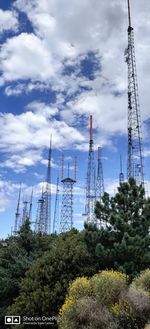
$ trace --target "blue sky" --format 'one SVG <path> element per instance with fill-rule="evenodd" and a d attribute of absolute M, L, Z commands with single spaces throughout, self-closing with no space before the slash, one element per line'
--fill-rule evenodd
<path fill-rule="evenodd" d="M 122 155 L 124 172 L 126 176 L 127 150 L 127 68 L 124 58 L 124 51 L 127 45 L 127 10 L 126 1 L 110 0 L 71 0 L 18 0 L 14 1 L 0 0 L 0 41 L 1 45 L 0 60 L 0 184 L 0 231 L 1 237 L 7 236 L 14 225 L 15 213 L 20 182 L 22 182 L 23 191 L 22 196 L 29 198 L 33 185 L 34 193 L 33 222 L 36 216 L 37 202 L 41 192 L 42 183 L 45 179 L 49 140 L 50 133 L 53 137 L 52 166 L 52 202 L 54 202 L 57 176 L 60 171 L 61 154 L 64 153 L 67 165 L 68 160 L 73 165 L 73 157 L 77 155 L 77 182 L 75 187 L 74 206 L 74 226 L 80 229 L 83 227 L 83 217 L 85 198 L 85 181 L 87 166 L 89 131 L 89 115 L 93 115 L 95 149 L 100 145 L 103 149 L 103 167 L 105 183 L 105 189 L 112 194 L 116 189 L 118 182 L 120 153 Z M 150 65 L 149 58 L 150 44 L 149 40 L 150 30 L 149 18 L 150 4 L 147 0 L 131 0 L 132 20 L 135 31 L 135 41 L 140 101 L 143 124 L 143 139 L 145 172 L 148 188 L 149 186 L 149 159 L 150 155 L 149 136 L 150 111 L 149 106 Z"/>

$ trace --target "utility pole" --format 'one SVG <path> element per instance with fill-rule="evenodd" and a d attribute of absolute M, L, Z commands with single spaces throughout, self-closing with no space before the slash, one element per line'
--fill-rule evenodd
<path fill-rule="evenodd" d="M 128 6 L 128 46 L 125 52 L 125 56 L 128 67 L 128 157 L 127 174 L 127 178 L 133 177 L 136 180 L 137 184 L 142 184 L 144 187 L 143 159 L 142 152 L 142 135 L 141 118 L 139 102 L 138 87 L 136 67 L 135 51 L 134 42 L 134 30 L 131 23 L 131 19 L 130 0 L 127 0 Z"/>

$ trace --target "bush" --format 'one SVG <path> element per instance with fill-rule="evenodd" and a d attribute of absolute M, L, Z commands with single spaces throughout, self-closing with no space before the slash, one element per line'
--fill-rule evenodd
<path fill-rule="evenodd" d="M 77 328 L 84 329 L 117 329 L 118 327 L 111 314 L 108 309 L 104 306 L 100 305 L 94 298 L 90 297 L 85 297 L 70 303 L 68 298 L 68 302 L 67 307 L 63 313 L 59 324 L 59 328 L 62 329 L 79 329 Z"/>
<path fill-rule="evenodd" d="M 90 281 L 86 278 L 84 277 L 80 277 L 78 278 L 72 282 L 72 283 L 69 288 L 69 296 L 74 300 L 76 300 L 85 296 L 89 296 L 91 294 Z"/>
<path fill-rule="evenodd" d="M 132 285 L 136 287 L 144 289 L 145 291 L 149 293 L 150 296 L 150 269 L 146 269 L 146 270 L 141 272 L 139 276 L 134 279 Z"/>
<path fill-rule="evenodd" d="M 70 286 L 66 300 L 60 311 L 60 319 L 59 328 L 62 329 L 116 329 L 144 329 L 146 324 L 150 321 L 150 302 L 149 293 L 140 287 L 137 287 L 133 284 L 127 287 L 126 277 L 124 274 L 112 271 L 103 271 L 95 275 L 91 279 L 81 278 L 77 278 Z"/>
<path fill-rule="evenodd" d="M 112 307 L 112 312 L 120 324 L 122 329 L 140 329 L 144 328 L 145 325 L 149 319 L 150 311 L 150 302 L 148 294 L 144 290 L 140 289 L 135 289 L 135 288 L 131 286 L 124 296 L 120 299 L 118 303 L 114 304 Z"/>
<path fill-rule="evenodd" d="M 91 288 L 96 299 L 103 305 L 110 306 L 116 302 L 117 302 L 119 298 L 127 286 L 126 281 L 126 275 L 119 272 L 111 271 L 102 271 L 102 272 L 95 275 L 91 278 L 90 282 Z"/>
<path fill-rule="evenodd" d="M 83 277 L 82 278 L 78 278 L 70 285 L 68 294 L 65 302 L 60 311 L 61 319 L 60 318 L 59 328 L 64 329 L 75 329 L 79 328 L 94 329 L 98 328 L 103 329 L 117 329 L 117 324 L 108 308 L 119 299 L 121 295 L 127 287 L 126 282 L 126 276 L 122 273 L 110 271 L 103 271 L 95 275 L 89 280 Z"/>

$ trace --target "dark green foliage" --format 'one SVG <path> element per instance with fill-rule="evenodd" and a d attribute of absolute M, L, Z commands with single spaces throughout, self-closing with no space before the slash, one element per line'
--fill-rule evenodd
<path fill-rule="evenodd" d="M 39 316 L 43 314 L 48 316 L 57 314 L 60 307 L 64 303 L 64 298 L 70 282 L 75 278 L 83 275 L 90 276 L 98 272 L 99 270 L 112 269 L 121 271 L 129 275 L 130 279 L 142 270 L 150 266 L 150 237 L 149 233 L 150 221 L 150 199 L 146 199 L 143 188 L 136 185 L 134 180 L 130 178 L 129 183 L 121 184 L 115 197 L 111 198 L 108 193 L 105 193 L 102 202 L 96 204 L 95 212 L 97 217 L 104 225 L 100 229 L 93 225 L 89 225 L 85 224 L 85 230 L 79 233 L 76 229 L 64 234 L 47 236 L 47 235 L 36 234 L 31 231 L 29 221 L 26 221 L 20 230 L 18 236 L 10 238 L 2 242 L 7 242 L 7 246 L 0 246 L 0 293 L 1 297 L 0 306 L 0 317 L 9 312 L 22 315 L 30 316 L 35 315 Z M 7 312 L 7 307 L 13 304 L 11 308 Z M 19 292 L 20 282 L 21 287 Z"/>
<path fill-rule="evenodd" d="M 150 237 L 149 233 L 150 223 L 150 198 L 146 199 L 142 186 L 137 186 L 134 180 L 130 178 L 129 183 L 123 183 L 118 188 L 118 193 L 112 198 L 109 197 L 108 193 L 105 193 L 101 203 L 97 202 L 95 212 L 98 220 L 104 223 L 103 227 L 99 231 L 95 227 L 87 226 L 85 228 L 85 240 L 89 249 L 94 253 L 94 257 L 97 256 L 97 261 L 99 264 L 100 269 L 111 268 L 124 272 L 132 276 L 134 276 L 142 270 L 150 266 Z"/>
<path fill-rule="evenodd" d="M 24 280 L 22 281 L 20 294 L 16 301 L 12 306 L 9 312 L 22 315 L 33 316 L 40 316 L 43 314 L 47 316 L 53 316 L 57 314 L 60 307 L 63 304 L 65 295 L 67 291 L 69 284 L 75 277 L 84 275 L 89 276 L 96 272 L 95 271 L 93 261 L 84 242 L 83 235 L 82 233 L 78 233 L 75 229 L 67 233 L 59 236 L 51 246 L 51 250 L 47 252 L 33 264 L 32 268 L 27 272 Z"/>
<path fill-rule="evenodd" d="M 25 273 L 30 267 L 35 259 L 43 254 L 43 252 L 49 248 L 50 244 L 54 237 L 50 237 L 46 236 L 36 235 L 31 231 L 30 226 L 30 222 L 27 220 L 21 228 L 17 236 L 8 238 L 0 244 L 0 323 L 3 323 L 3 318 L 7 311 L 8 306 L 10 306 L 19 293 L 19 288 L 21 280 L 24 277 Z"/>

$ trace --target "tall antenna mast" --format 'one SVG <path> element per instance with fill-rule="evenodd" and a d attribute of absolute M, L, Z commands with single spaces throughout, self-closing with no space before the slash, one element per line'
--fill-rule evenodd
<path fill-rule="evenodd" d="M 89 223 L 95 223 L 96 219 L 94 211 L 95 207 L 96 197 L 95 176 L 95 172 L 94 153 L 93 132 L 93 126 L 92 119 L 92 115 L 90 115 L 90 137 L 89 144 L 88 163 L 87 173 L 86 184 L 86 198 L 85 211 L 86 221 Z"/>
<path fill-rule="evenodd" d="M 36 218 L 35 227 L 35 232 L 38 233 L 45 233 L 45 225 L 44 210 L 44 185 L 42 188 L 42 192 L 41 196 L 38 201 L 38 206 Z"/>
<path fill-rule="evenodd" d="M 57 233 L 58 235 L 59 231 L 59 177 L 57 177 L 57 181 L 56 192 L 55 203 L 54 210 L 54 214 L 53 229 L 53 233 Z"/>
<path fill-rule="evenodd" d="M 143 159 L 142 152 L 143 152 L 142 147 L 142 135 L 141 118 L 139 102 L 138 87 L 136 67 L 135 51 L 134 42 L 134 30 L 131 24 L 131 17 L 130 2 L 131 1 L 127 0 L 128 6 L 128 20 L 129 24 L 128 29 L 128 46 L 125 52 L 126 61 L 128 66 L 128 158 L 127 175 L 128 179 L 132 177 L 136 180 L 137 184 L 142 184 L 144 187 Z"/>
<path fill-rule="evenodd" d="M 131 17 L 130 4 L 130 0 L 126 0 L 128 1 L 128 17 L 129 23 L 129 27 L 131 27 Z"/>
<path fill-rule="evenodd" d="M 47 173 L 45 190 L 44 192 L 42 188 L 42 195 L 38 202 L 38 208 L 36 220 L 36 225 L 35 230 L 44 234 L 50 234 L 51 232 L 51 161 L 52 143 L 52 136 L 50 136 L 50 144 L 49 149 L 48 162 Z"/>
<path fill-rule="evenodd" d="M 101 155 L 101 147 L 98 147 L 98 163 L 97 170 L 96 187 L 96 201 L 101 201 L 102 198 L 104 194 L 104 186 L 103 169 Z"/>
<path fill-rule="evenodd" d="M 33 186 L 32 188 L 30 201 L 29 214 L 29 219 L 31 222 L 32 218 L 32 208 L 33 194 Z"/>
<path fill-rule="evenodd" d="M 20 186 L 19 193 L 17 207 L 15 217 L 14 233 L 15 234 L 17 234 L 18 228 L 19 230 L 20 218 L 21 215 L 20 210 L 20 205 L 21 191 L 21 183 Z"/>
<path fill-rule="evenodd" d="M 44 193 L 43 192 L 44 202 L 44 233 L 50 234 L 51 232 L 51 161 L 52 143 L 52 134 L 50 137 L 50 144 L 49 148 L 48 163 L 47 173 L 46 184 L 46 189 Z"/>
<path fill-rule="evenodd" d="M 124 176 L 122 166 L 122 157 L 120 154 L 120 168 L 119 181 L 120 184 L 124 182 Z"/>

